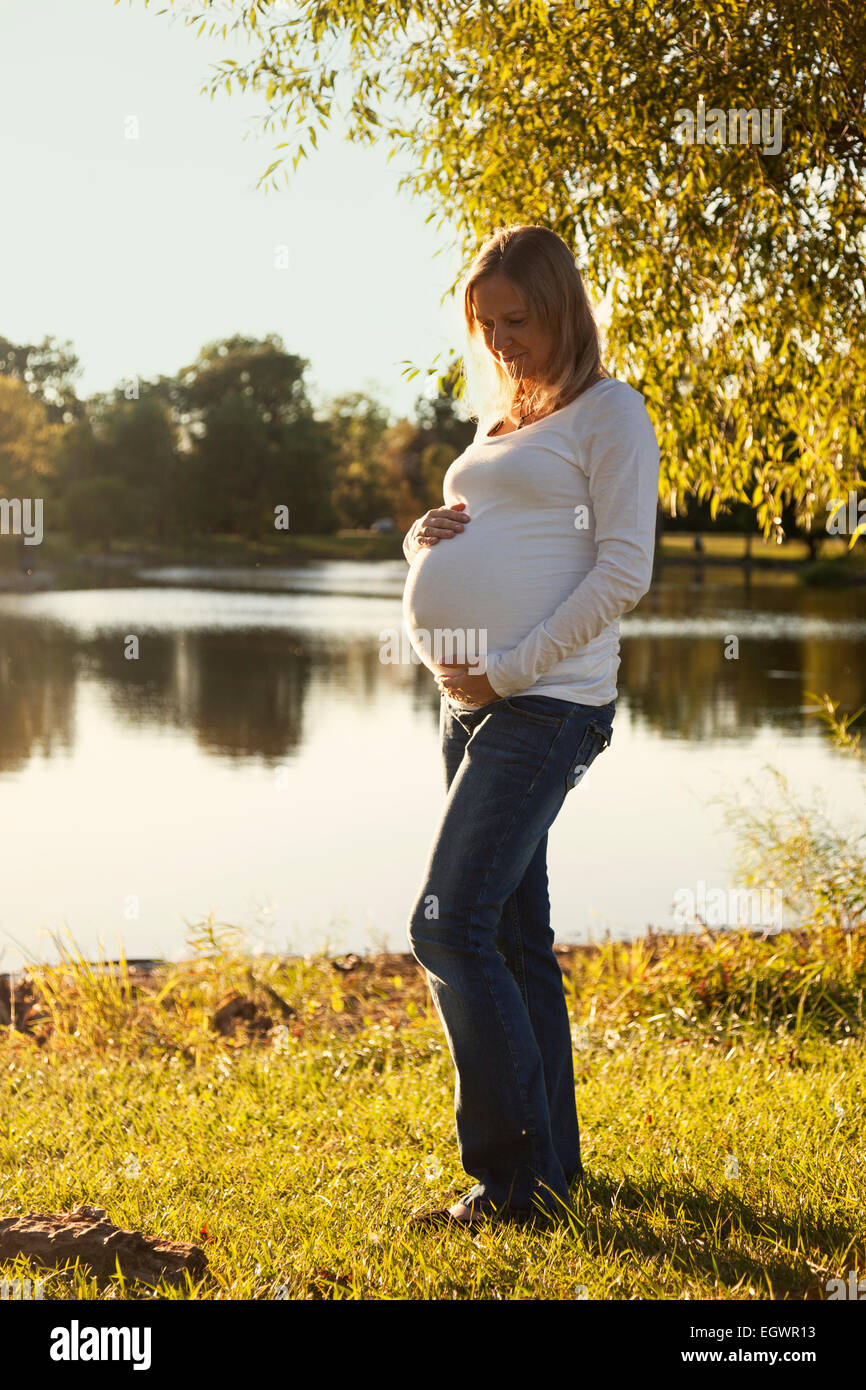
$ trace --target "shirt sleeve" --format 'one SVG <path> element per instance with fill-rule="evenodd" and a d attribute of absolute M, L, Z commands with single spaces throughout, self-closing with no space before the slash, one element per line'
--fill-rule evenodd
<path fill-rule="evenodd" d="M 411 549 L 409 544 L 409 540 L 412 529 L 411 525 L 403 540 L 403 554 L 408 563 L 411 563 L 416 552 Z"/>
<path fill-rule="evenodd" d="M 595 527 L 596 563 L 569 596 L 511 651 L 488 654 L 485 673 L 494 691 L 503 698 L 529 688 L 558 663 L 569 658 L 624 613 L 634 608 L 651 584 L 654 555 L 660 462 L 659 446 L 641 394 L 637 392 L 611 413 L 606 401 L 605 417 L 592 426 L 581 443 L 579 465 L 586 473 Z"/>

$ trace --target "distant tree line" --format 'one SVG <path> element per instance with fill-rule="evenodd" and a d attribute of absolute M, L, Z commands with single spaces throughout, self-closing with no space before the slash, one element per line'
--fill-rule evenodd
<path fill-rule="evenodd" d="M 437 395 L 417 397 L 414 418 L 392 421 L 382 404 L 363 391 L 333 397 L 324 412 L 314 412 L 303 377 L 310 363 L 286 351 L 280 337 L 272 334 L 261 340 L 237 336 L 205 345 L 194 363 L 158 380 L 129 379 L 107 393 L 80 400 L 73 384 L 81 369 L 70 344 L 15 345 L 0 336 L 0 497 L 43 497 L 46 527 L 110 546 L 112 539 L 137 538 L 162 544 L 219 534 L 254 540 L 274 531 L 275 507 L 288 507 L 291 532 L 330 535 L 340 529 L 369 528 L 375 520 L 389 516 L 402 531 L 428 508 L 442 505 L 444 472 L 472 439 L 476 426 L 458 415 L 459 365 L 455 360 L 438 379 Z M 754 507 L 745 501 L 719 506 L 705 488 L 702 495 L 677 496 L 674 516 L 667 507 L 659 515 L 659 530 L 759 532 Z M 781 514 L 786 535 L 805 535 L 813 549 L 825 531 L 819 516 L 809 532 L 805 516 L 788 500 Z M 793 433 L 785 443 L 785 459 L 798 450 Z"/>
<path fill-rule="evenodd" d="M 447 467 L 473 437 L 475 426 L 457 416 L 454 371 L 440 378 L 437 399 L 418 398 L 414 419 L 390 420 L 387 410 L 369 394 L 356 392 L 332 398 L 324 412 L 315 413 L 303 378 L 309 362 L 287 351 L 277 334 L 261 340 L 238 336 L 205 345 L 195 362 L 169 377 L 125 380 L 111 392 L 80 400 L 73 385 L 80 368 L 70 344 L 16 345 L 0 337 L 0 496 L 43 498 L 47 526 L 109 545 L 114 538 L 135 537 L 160 543 L 217 534 L 232 534 L 252 540 L 274 531 L 275 507 L 288 507 L 291 532 L 326 535 L 343 528 L 366 528 L 385 516 L 405 530 L 413 518 L 442 502 L 442 481 Z"/>

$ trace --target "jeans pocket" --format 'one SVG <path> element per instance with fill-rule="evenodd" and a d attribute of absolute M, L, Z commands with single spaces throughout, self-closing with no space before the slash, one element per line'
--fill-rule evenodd
<path fill-rule="evenodd" d="M 504 697 L 501 702 L 508 710 L 526 720 L 551 727 L 558 727 L 562 725 L 567 713 L 567 707 L 561 714 L 555 707 L 562 702 L 555 701 L 547 697 L 529 696 L 517 696 L 515 697 Z"/>
<path fill-rule="evenodd" d="M 575 759 L 566 776 L 566 794 L 580 782 L 588 769 L 600 753 L 605 750 L 612 740 L 612 725 L 600 719 L 593 719 L 588 724 Z"/>

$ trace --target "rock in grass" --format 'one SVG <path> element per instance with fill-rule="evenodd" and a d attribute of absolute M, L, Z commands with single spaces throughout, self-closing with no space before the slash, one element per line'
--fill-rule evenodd
<path fill-rule="evenodd" d="M 120 1229 L 111 1222 L 102 1208 L 84 1205 L 72 1212 L 55 1214 L 33 1213 L 23 1216 L 0 1219 L 0 1262 L 10 1261 L 21 1255 L 49 1266 L 62 1266 L 77 1259 L 101 1279 L 116 1277 L 116 1262 L 127 1279 L 154 1285 L 162 1279 L 179 1286 L 183 1285 L 185 1271 L 196 1281 L 207 1271 L 207 1257 L 200 1247 L 192 1244 Z"/>
<path fill-rule="evenodd" d="M 219 1002 L 214 1011 L 211 1019 L 212 1027 L 223 1036 L 231 1035 L 240 1021 L 253 1026 L 259 1022 L 260 1013 L 255 1001 L 237 992 L 233 991 Z"/>

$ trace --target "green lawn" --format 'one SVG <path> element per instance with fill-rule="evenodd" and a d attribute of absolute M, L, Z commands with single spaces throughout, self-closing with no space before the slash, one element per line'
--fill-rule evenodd
<path fill-rule="evenodd" d="M 781 545 L 772 540 L 765 541 L 759 535 L 752 535 L 750 555 L 752 560 L 793 561 L 806 563 L 809 559 L 809 549 L 805 540 L 796 537 L 785 540 Z M 747 559 L 749 536 L 739 533 L 712 532 L 700 534 L 705 558 Z M 820 561 L 861 558 L 862 546 L 855 545 L 854 552 L 849 551 L 847 538 L 830 536 L 821 540 L 818 547 Z M 695 534 L 690 532 L 666 532 L 661 539 L 662 552 L 672 555 L 694 555 Z"/>
<path fill-rule="evenodd" d="M 749 537 L 743 534 L 721 532 L 701 534 L 701 538 L 704 556 L 708 558 L 726 558 L 737 559 L 746 557 Z M 796 538 L 787 540 L 780 545 L 772 541 L 764 541 L 758 534 L 751 537 L 751 559 L 808 560 L 808 545 L 803 541 Z M 694 553 L 695 534 L 690 532 L 667 532 L 662 535 L 661 542 L 662 551 L 671 555 L 686 554 L 690 556 Z"/>
<path fill-rule="evenodd" d="M 564 953 L 587 1184 L 573 1189 L 573 1213 L 554 1229 L 530 1231 L 507 1227 L 406 1233 L 405 1220 L 413 1211 L 456 1199 L 473 1182 L 461 1171 L 454 1141 L 452 1065 L 421 974 L 411 957 L 375 956 L 344 973 L 325 955 L 296 960 L 253 960 L 211 933 L 211 951 L 143 978 L 90 971 L 75 962 L 37 972 L 37 1009 L 28 1034 L 3 1028 L 0 1043 L 2 1215 L 100 1205 L 118 1225 L 204 1244 L 211 1272 L 197 1288 L 161 1296 L 210 1298 L 795 1299 L 826 1297 L 826 1280 L 866 1267 L 866 1165 L 862 1150 L 862 1097 L 866 1090 L 863 1020 L 866 930 L 763 937 L 661 938 Z M 68 1272 L 45 1275 L 45 1297 L 101 1297 L 131 1292 L 120 1280 L 113 1289 Z M 247 1001 L 248 1019 L 224 1037 L 213 1027 L 216 1010 L 233 992 Z M 40 1271 L 20 1263 L 0 1268 L 5 1277 Z"/>

